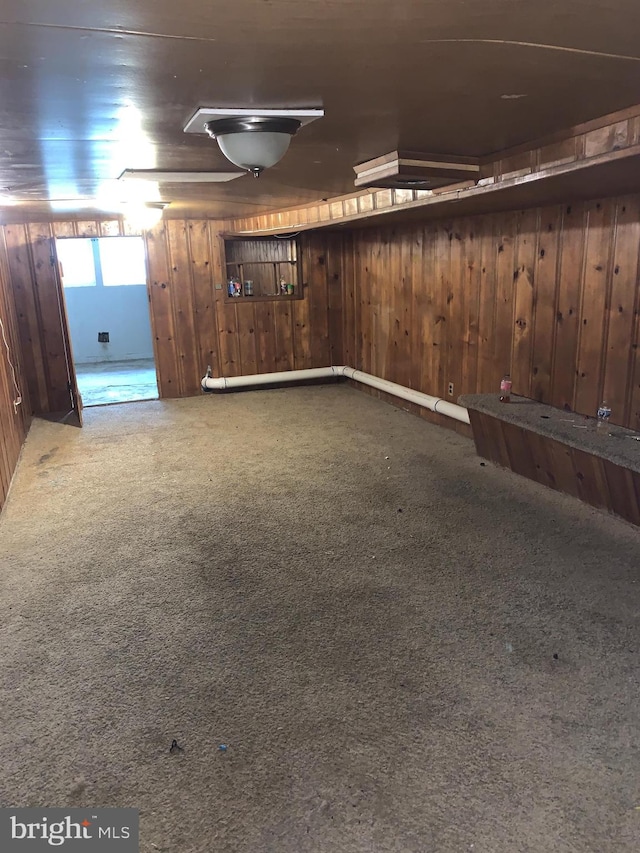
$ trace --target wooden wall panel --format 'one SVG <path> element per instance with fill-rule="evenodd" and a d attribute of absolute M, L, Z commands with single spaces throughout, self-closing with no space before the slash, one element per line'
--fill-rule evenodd
<path fill-rule="evenodd" d="M 619 205 L 615 230 L 615 242 L 612 246 L 612 269 L 607 324 L 606 346 L 603 356 L 603 387 L 606 391 L 608 404 L 617 412 L 625 412 L 624 419 L 629 421 L 631 408 L 630 391 L 634 349 L 631 344 L 634 331 L 634 313 L 637 307 L 638 294 L 635 285 L 638 278 L 638 248 L 640 244 L 640 204 L 637 199 L 630 199 L 628 203 Z M 620 355 L 627 352 L 627 361 Z"/>
<path fill-rule="evenodd" d="M 495 333 L 495 314 L 494 310 L 496 281 L 495 248 L 495 236 L 496 224 L 495 217 L 485 217 L 483 221 L 480 257 L 479 307 L 478 316 L 478 364 L 475 387 L 488 388 L 495 388 L 495 361 L 492 350 Z"/>
<path fill-rule="evenodd" d="M 581 283 L 583 275 L 584 252 L 586 229 L 586 212 L 583 204 L 573 204 L 566 207 L 563 213 L 562 233 L 560 239 L 560 252 L 559 267 L 556 285 L 556 302 L 557 306 L 554 339 L 553 369 L 551 395 L 556 405 L 570 409 L 573 405 L 577 359 L 581 297 Z"/>
<path fill-rule="evenodd" d="M 342 239 L 343 267 L 354 278 L 344 283 L 344 337 L 350 341 L 349 362 L 355 367 L 403 384 L 414 384 L 426 393 L 447 397 L 448 383 L 454 382 L 454 399 L 464 393 L 498 392 L 501 374 L 511 371 L 514 392 L 592 416 L 603 398 L 613 407 L 612 422 L 640 430 L 640 299 L 638 279 L 638 255 L 640 235 L 640 198 L 635 196 L 439 222 L 359 230 Z"/>
<path fill-rule="evenodd" d="M 69 383 L 70 377 L 68 361 L 68 352 L 62 325 L 58 275 L 52 252 L 52 233 L 48 223 L 27 225 L 27 231 L 31 252 L 36 298 L 40 324 L 40 333 L 46 367 L 47 379 L 48 412 L 66 412 L 71 408 Z"/>
<path fill-rule="evenodd" d="M 7 225 L 2 229 L 6 245 L 11 288 L 15 304 L 25 376 L 33 412 L 39 414 L 68 413 L 72 407 L 69 385 L 73 369 L 69 362 L 69 349 L 62 321 L 63 310 L 53 258 L 52 247 L 53 231 L 51 223 L 33 223 L 25 225 Z"/>
<path fill-rule="evenodd" d="M 166 398 L 200 394 L 200 381 L 209 364 L 215 376 L 233 376 L 330 365 L 344 362 L 343 338 L 344 280 L 342 243 L 346 235 L 328 240 L 325 235 L 310 234 L 303 237 L 302 299 L 227 300 L 225 287 L 226 275 L 221 222 L 167 220 L 144 234 L 147 256 L 149 299 L 153 341 L 160 396 Z M 9 274 L 19 332 L 26 385 L 36 413 L 63 411 L 69 403 L 68 370 L 50 247 L 51 237 L 92 236 L 130 233 L 121 220 L 99 221 L 14 224 L 0 228 L 0 239 L 6 240 Z M 277 261 L 288 257 L 286 242 L 272 250 Z M 265 244 L 256 243 L 261 252 Z"/>
<path fill-rule="evenodd" d="M 539 401 L 550 399 L 552 378 L 558 272 L 559 250 L 559 238 L 562 228 L 562 210 L 557 207 L 541 209 L 539 222 L 537 256 L 533 285 L 534 310 L 533 317 L 530 397 Z"/>
<path fill-rule="evenodd" d="M 539 210 L 530 210 L 523 213 L 518 217 L 517 228 L 517 249 L 515 269 L 513 274 L 514 288 L 513 300 L 514 304 L 514 317 L 513 324 L 514 332 L 511 359 L 512 381 L 517 388 L 531 396 L 531 385 L 534 314 L 534 284 L 539 228 Z"/>
<path fill-rule="evenodd" d="M 301 245 L 302 259 L 302 273 L 304 285 L 304 294 L 309 306 L 309 324 L 305 331 L 309 337 L 310 367 L 327 366 L 331 364 L 331 345 L 328 312 L 328 277 L 327 246 L 332 243 L 329 235 L 319 234 L 304 235 Z M 342 245 L 341 236 L 336 236 L 333 242 L 337 249 Z"/>
<path fill-rule="evenodd" d="M 147 256 L 150 313 L 160 397 L 167 398 L 200 394 L 200 381 L 209 364 L 215 376 L 233 376 L 343 363 L 343 253 L 341 247 L 345 234 L 329 241 L 325 235 L 311 234 L 303 236 L 302 299 L 281 300 L 227 300 L 225 287 L 226 275 L 221 222 L 201 220 L 167 220 L 144 234 Z M 25 374 L 35 412 L 48 413 L 63 408 L 60 398 L 69 396 L 57 297 L 51 266 L 49 242 L 51 237 L 129 233 L 125 224 L 118 220 L 5 225 L 0 234 L 6 240 L 13 294 L 16 304 Z M 288 257 L 285 242 L 277 259 Z"/>
<path fill-rule="evenodd" d="M 491 388 L 499 388 L 500 377 L 506 373 L 514 370 L 511 360 L 514 334 L 514 309 L 513 300 L 515 292 L 514 282 L 517 268 L 516 264 L 517 214 L 502 214 L 497 219 L 497 250 L 494 256 L 496 266 L 495 315 L 493 341 L 493 358 L 491 366 Z"/>
<path fill-rule="evenodd" d="M 477 380 L 478 358 L 478 339 L 480 299 L 481 263 L 481 250 L 485 220 L 474 221 L 468 220 L 468 227 L 464 233 L 464 244 L 462 248 L 462 277 L 461 288 L 465 295 L 465 307 L 462 326 L 463 340 L 463 349 L 461 355 L 461 376 L 458 388 L 462 383 L 463 376 L 466 384 L 475 384 Z"/>
<path fill-rule="evenodd" d="M 189 256 L 190 257 L 193 293 L 194 327 L 195 327 L 198 371 L 203 370 L 203 365 L 211 366 L 214 375 L 219 375 L 218 342 L 216 331 L 214 283 L 214 275 L 219 276 L 219 270 L 215 268 L 208 225 L 207 221 L 189 221 L 188 226 Z"/>
<path fill-rule="evenodd" d="M 325 235 L 306 234 L 302 241 L 302 299 L 228 299 L 226 292 L 226 265 L 221 222 L 168 220 L 146 234 L 150 281 L 151 307 L 161 397 L 190 396 L 199 393 L 201 379 L 208 364 L 215 376 L 235 376 L 329 365 L 342 355 L 342 238 L 332 241 L 332 251 Z M 254 255 L 259 259 L 268 250 L 276 261 L 288 258 L 286 242 L 275 248 L 257 240 Z"/>
<path fill-rule="evenodd" d="M 576 373 L 576 383 L 573 408 L 581 412 L 594 412 L 598 407 L 601 397 L 601 377 L 607 329 L 609 291 L 611 279 L 609 265 L 613 236 L 613 224 L 615 213 L 615 204 L 595 202 L 587 205 L 587 226 L 582 293 Z M 618 418 L 623 414 L 618 412 Z"/>
<path fill-rule="evenodd" d="M 181 397 L 181 380 L 177 354 L 173 307 L 174 288 L 169 264 L 166 234 L 164 227 L 160 226 L 146 233 L 146 239 L 148 270 L 148 284 L 154 352 L 160 398 Z"/>
<path fill-rule="evenodd" d="M 0 332 L 0 510 L 4 504 L 19 457 L 31 421 L 31 408 L 21 349 L 16 309 L 11 288 L 7 249 L 4 237 L 0 230 L 0 318 L 2 325 Z M 14 407 L 14 402 L 18 397 L 18 389 L 23 402 Z"/>
<path fill-rule="evenodd" d="M 182 221 L 178 222 L 168 221 L 166 227 L 171 278 L 175 336 L 175 350 L 177 358 L 180 382 L 179 387 L 179 396 L 193 396 L 200 392 L 200 381 L 204 372 L 203 365 L 199 363 L 197 341 L 198 340 L 194 299 L 193 265 L 191 255 L 188 224 Z"/>
<path fill-rule="evenodd" d="M 25 225 L 11 225 L 4 228 L 12 292 L 15 301 L 23 361 L 31 403 L 35 412 L 49 412 L 49 405 L 47 388 L 48 376 L 48 367 L 40 334 L 40 321 L 28 233 Z"/>

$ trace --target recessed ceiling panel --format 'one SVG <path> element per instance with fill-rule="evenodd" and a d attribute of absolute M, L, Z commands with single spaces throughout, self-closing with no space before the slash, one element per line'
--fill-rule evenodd
<path fill-rule="evenodd" d="M 125 169 L 119 177 L 119 180 L 144 180 L 156 183 L 189 184 L 224 183 L 246 175 L 247 171 L 174 171 L 130 169 Z"/>

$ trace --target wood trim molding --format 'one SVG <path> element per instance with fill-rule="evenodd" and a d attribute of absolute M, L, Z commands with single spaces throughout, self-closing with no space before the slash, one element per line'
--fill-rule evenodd
<path fill-rule="evenodd" d="M 482 186 L 469 182 L 452 186 L 437 192 L 387 189 L 336 200 L 329 203 L 225 222 L 225 236 L 272 235 L 346 226 L 371 225 L 410 219 L 416 217 L 437 219 L 452 215 L 467 215 L 516 209 L 573 200 L 603 197 L 640 191 L 640 170 L 629 168 L 640 164 L 640 141 L 628 147 L 498 180 L 492 179 Z"/>

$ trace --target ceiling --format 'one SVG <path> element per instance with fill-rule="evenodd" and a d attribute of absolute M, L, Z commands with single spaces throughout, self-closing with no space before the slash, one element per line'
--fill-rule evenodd
<path fill-rule="evenodd" d="M 99 204 L 114 209 L 121 186 L 114 181 L 124 168 L 178 170 L 229 169 L 229 164 L 209 137 L 182 133 L 184 125 L 198 107 L 324 107 L 325 117 L 300 130 L 283 160 L 256 180 L 248 175 L 226 184 L 166 184 L 158 188 L 171 216 L 228 217 L 275 209 L 351 192 L 354 188 L 354 165 L 397 149 L 454 155 L 481 156 L 640 102 L 640 4 L 635 0 L 352 0 L 61 0 L 2 0 L 0 7 L 0 211 L 5 215 L 78 214 Z"/>

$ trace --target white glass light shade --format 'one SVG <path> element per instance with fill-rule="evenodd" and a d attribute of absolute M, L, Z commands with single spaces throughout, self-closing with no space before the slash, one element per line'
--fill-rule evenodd
<path fill-rule="evenodd" d="M 221 134 L 216 136 L 221 150 L 227 159 L 241 168 L 249 170 L 269 168 L 279 162 L 286 152 L 292 139 L 290 133 L 268 132 L 262 132 L 252 132 Z"/>

